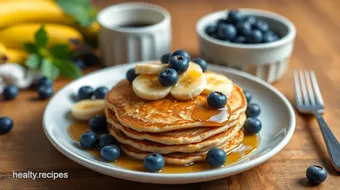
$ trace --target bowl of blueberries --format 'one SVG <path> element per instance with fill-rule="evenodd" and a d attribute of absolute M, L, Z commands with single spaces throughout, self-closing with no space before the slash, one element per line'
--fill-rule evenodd
<path fill-rule="evenodd" d="M 196 30 L 199 40 L 201 56 L 209 62 L 215 64 L 223 65 L 247 72 L 256 76 L 268 82 L 272 83 L 279 79 L 286 71 L 290 57 L 292 53 L 296 34 L 296 30 L 294 24 L 286 18 L 275 13 L 254 9 L 239 9 L 237 10 L 225 10 L 212 13 L 201 18 L 196 25 Z"/>

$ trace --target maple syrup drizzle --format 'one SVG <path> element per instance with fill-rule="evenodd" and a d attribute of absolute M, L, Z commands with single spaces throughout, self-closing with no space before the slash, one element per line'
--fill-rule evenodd
<path fill-rule="evenodd" d="M 234 163 L 240 160 L 254 151 L 258 146 L 260 142 L 259 136 L 255 135 L 251 135 L 245 134 L 244 139 L 241 145 L 237 148 L 227 155 L 227 160 L 223 167 Z M 212 169 L 206 162 L 197 162 L 190 164 L 181 166 L 179 165 L 174 165 L 166 164 L 161 173 L 182 173 L 197 172 Z M 143 166 L 143 161 L 135 159 L 126 155 L 122 151 L 120 158 L 116 161 L 111 163 L 116 166 L 127 169 L 137 171 L 142 171 L 146 172 Z M 79 141 L 81 135 L 89 129 L 87 123 L 74 123 L 69 126 L 68 131 L 70 138 L 76 141 Z M 99 150 L 87 150 L 90 154 L 94 156 L 96 159 L 101 160 Z"/>
<path fill-rule="evenodd" d="M 222 126 L 227 124 L 229 120 L 230 114 L 229 115 L 230 106 L 227 104 L 224 108 L 218 109 L 214 109 L 209 107 L 207 103 L 202 103 L 204 104 L 198 104 L 194 109 L 191 116 L 192 119 L 198 121 L 202 122 L 204 126 Z"/>

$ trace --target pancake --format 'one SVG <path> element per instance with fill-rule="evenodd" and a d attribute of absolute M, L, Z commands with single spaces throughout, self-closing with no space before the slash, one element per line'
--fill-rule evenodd
<path fill-rule="evenodd" d="M 200 142 L 190 144 L 168 145 L 163 144 L 146 140 L 140 140 L 132 138 L 128 136 L 121 131 L 110 125 L 109 130 L 111 134 L 119 143 L 128 145 L 133 147 L 139 150 L 149 152 L 156 152 L 162 154 L 166 154 L 176 152 L 190 153 L 209 150 L 211 148 L 220 146 L 226 142 L 230 139 L 243 127 L 245 120 L 243 120 L 236 125 L 230 128 L 226 131 L 215 135 Z"/>
<path fill-rule="evenodd" d="M 163 154 L 164 159 L 166 163 L 166 164 L 170 164 L 183 165 L 188 164 L 199 161 L 204 161 L 206 158 L 207 151 L 203 152 L 195 153 L 179 153 Z M 229 153 L 234 149 L 238 147 L 242 142 L 244 137 L 243 131 L 241 130 L 240 130 L 228 141 L 218 148 L 220 148 L 223 150 L 228 154 Z M 121 144 L 120 147 L 127 155 L 137 159 L 143 160 L 150 152 L 147 152 L 141 151 L 128 145 Z"/>
<path fill-rule="evenodd" d="M 160 100 L 149 101 L 140 98 L 133 92 L 131 83 L 127 80 L 123 80 L 116 85 L 106 96 L 106 106 L 113 111 L 120 124 L 124 126 L 140 132 L 145 132 L 156 133 L 184 129 L 207 126 L 216 127 L 224 126 L 225 123 L 210 122 L 208 126 L 207 122 L 193 119 L 192 114 L 197 105 L 202 105 L 206 103 L 207 95 L 202 94 L 190 100 L 182 101 L 177 100 L 170 95 Z M 230 96 L 229 96 L 227 105 L 229 114 L 229 120 L 232 121 L 237 119 L 241 114 L 245 112 L 247 106 L 247 102 L 244 96 L 242 89 L 234 83 L 233 88 Z"/>
<path fill-rule="evenodd" d="M 168 132 L 157 133 L 139 132 L 127 127 L 122 126 L 119 122 L 112 110 L 107 109 L 105 110 L 106 114 L 108 123 L 113 127 L 121 131 L 126 135 L 132 138 L 140 140 L 147 140 L 164 144 L 168 145 L 185 144 L 195 143 L 200 142 L 208 138 L 220 133 L 227 131 L 231 127 L 235 126 L 239 123 L 244 123 L 246 117 L 243 112 L 238 119 L 229 122 L 225 125 L 221 127 L 203 127 L 172 131 Z"/>

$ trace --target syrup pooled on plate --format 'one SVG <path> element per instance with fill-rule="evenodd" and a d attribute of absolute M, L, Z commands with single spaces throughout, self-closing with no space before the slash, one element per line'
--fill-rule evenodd
<path fill-rule="evenodd" d="M 223 167 L 227 166 L 236 162 L 240 160 L 245 157 L 251 153 L 259 146 L 260 140 L 259 136 L 255 135 L 251 135 L 245 134 L 242 144 L 237 148 L 227 155 L 227 160 Z M 181 173 L 198 172 L 206 170 L 213 169 L 213 168 L 209 166 L 206 162 L 196 162 L 191 164 L 182 166 L 178 165 L 172 165 L 166 164 L 161 172 L 162 173 Z M 146 172 L 143 165 L 143 161 L 132 158 L 128 156 L 121 152 L 121 155 L 118 160 L 111 163 L 114 165 L 123 168 L 136 171 L 141 171 Z M 71 139 L 76 140 L 74 141 L 79 141 L 81 135 L 89 129 L 87 123 L 75 123 L 70 125 L 68 129 L 68 133 Z M 99 150 L 86 150 L 91 154 L 97 159 L 101 161 Z"/>

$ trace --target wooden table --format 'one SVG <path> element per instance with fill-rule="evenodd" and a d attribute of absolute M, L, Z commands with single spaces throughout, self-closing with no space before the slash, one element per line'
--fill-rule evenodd
<path fill-rule="evenodd" d="M 112 178 L 87 169 L 65 157 L 54 148 L 44 134 L 42 124 L 42 115 L 48 101 L 37 101 L 37 93 L 33 90 L 21 91 L 17 100 L 6 102 L 0 101 L 0 115 L 7 115 L 14 119 L 15 125 L 13 129 L 9 134 L 0 136 L 0 189 L 48 189 L 138 189 L 244 189 L 301 189 L 310 187 L 305 178 L 306 167 L 315 164 L 323 166 L 329 171 L 329 176 L 326 182 L 313 189 L 340 189 L 340 176 L 332 168 L 319 128 L 315 119 L 301 116 L 297 113 L 297 125 L 295 133 L 291 141 L 282 151 L 265 163 L 253 169 L 231 177 L 210 182 L 175 186 L 144 184 Z M 318 78 L 327 109 L 325 118 L 335 134 L 340 140 L 340 98 L 339 94 L 340 74 L 340 58 L 339 54 L 340 44 L 339 34 L 340 30 L 339 13 L 340 1 L 328 1 L 318 0 L 306 1 L 298 0 L 294 1 L 282 0 L 273 1 L 261 0 L 235 0 L 231 1 L 223 0 L 197 0 L 193 1 L 167 0 L 148 0 L 168 9 L 172 15 L 173 35 L 172 49 L 184 49 L 195 55 L 199 55 L 198 42 L 195 32 L 195 24 L 198 19 L 209 12 L 227 8 L 250 7 L 274 11 L 289 18 L 295 23 L 298 33 L 296 40 L 294 53 L 288 70 L 284 77 L 274 84 L 294 105 L 292 70 L 297 69 L 306 69 L 315 70 Z M 54 171 L 69 172 L 69 179 L 49 180 L 13 179 L 12 171 L 21 172 L 27 171 L 44 172 Z M 61 79 L 56 81 L 54 86 L 58 91 L 71 80 Z M 119 1 L 98 0 L 94 2 L 100 7 L 104 7 Z"/>

